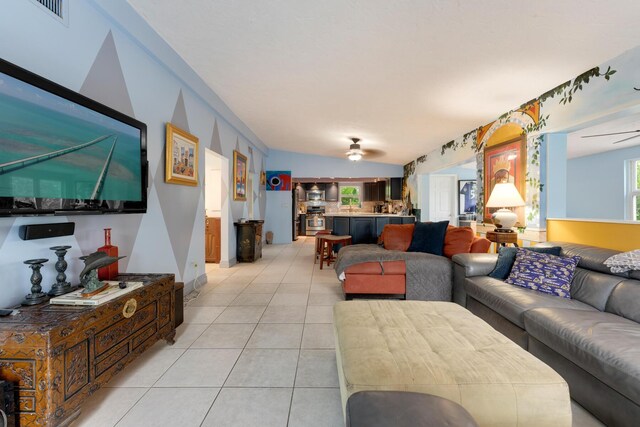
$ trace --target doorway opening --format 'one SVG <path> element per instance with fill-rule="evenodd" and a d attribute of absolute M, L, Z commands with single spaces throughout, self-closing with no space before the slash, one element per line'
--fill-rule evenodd
<path fill-rule="evenodd" d="M 229 267 L 229 238 L 230 210 L 228 193 L 229 183 L 229 160 L 213 151 L 205 148 L 205 185 L 204 190 L 206 214 L 205 219 L 205 263 L 217 263 L 222 267 Z"/>

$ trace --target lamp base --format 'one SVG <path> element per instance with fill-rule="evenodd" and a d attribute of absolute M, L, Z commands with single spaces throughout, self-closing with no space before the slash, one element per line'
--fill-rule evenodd
<path fill-rule="evenodd" d="M 516 224 L 517 220 L 517 215 L 513 211 L 503 208 L 493 213 L 492 218 L 494 223 L 501 231 L 506 230 L 510 230 Z"/>
<path fill-rule="evenodd" d="M 504 233 L 513 233 L 516 232 L 512 229 L 508 229 L 496 227 L 493 231 L 495 232 Z"/>

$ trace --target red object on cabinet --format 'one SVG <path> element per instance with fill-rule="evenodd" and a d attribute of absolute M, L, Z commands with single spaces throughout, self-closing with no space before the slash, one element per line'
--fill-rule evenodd
<path fill-rule="evenodd" d="M 98 280 L 113 280 L 118 274 L 118 260 L 108 266 L 104 267 L 98 269 Z M 104 228 L 105 236 L 105 245 L 98 249 L 99 252 L 103 252 L 110 256 L 114 257 L 118 257 L 118 247 L 111 244 L 111 228 Z"/>

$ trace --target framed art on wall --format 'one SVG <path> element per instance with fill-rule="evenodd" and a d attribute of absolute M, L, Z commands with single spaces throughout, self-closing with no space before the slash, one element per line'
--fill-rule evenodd
<path fill-rule="evenodd" d="M 291 191 L 292 189 L 291 171 L 266 171 L 266 191 Z"/>
<path fill-rule="evenodd" d="M 476 213 L 477 198 L 477 184 L 476 180 L 458 180 L 458 192 L 459 196 L 458 213 L 460 215 L 467 215 Z"/>
<path fill-rule="evenodd" d="M 486 208 L 488 199 L 496 183 L 513 183 L 522 197 L 526 200 L 525 193 L 526 161 L 526 138 L 523 136 L 516 139 L 508 141 L 485 148 L 484 155 L 484 209 L 483 218 L 485 222 L 490 222 L 492 214 L 499 208 Z M 524 224 L 524 208 L 520 207 L 515 209 L 520 224 Z"/>
<path fill-rule="evenodd" d="M 234 149 L 233 156 L 233 180 L 234 184 L 233 189 L 233 201 L 246 201 L 247 181 L 247 157 Z"/>
<path fill-rule="evenodd" d="M 184 185 L 198 186 L 198 138 L 179 128 L 167 122 L 166 127 L 166 155 L 165 182 Z"/>

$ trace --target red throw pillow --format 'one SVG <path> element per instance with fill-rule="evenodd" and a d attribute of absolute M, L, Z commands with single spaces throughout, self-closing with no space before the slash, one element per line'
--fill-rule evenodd
<path fill-rule="evenodd" d="M 415 224 L 388 224 L 383 227 L 382 238 L 385 249 L 390 250 L 406 251 L 409 247 L 411 243 Z"/>
<path fill-rule="evenodd" d="M 444 244 L 444 255 L 449 258 L 456 254 L 463 253 L 469 253 L 475 236 L 473 230 L 469 227 L 457 227 L 449 226 L 445 235 Z"/>

